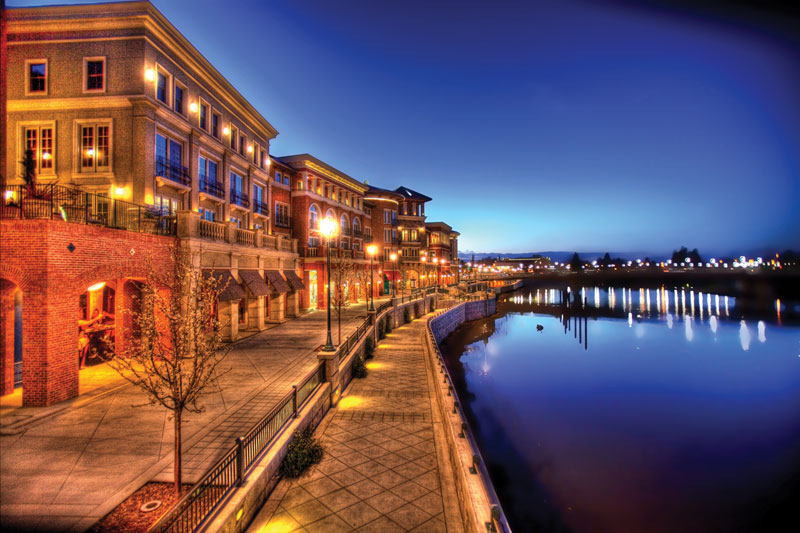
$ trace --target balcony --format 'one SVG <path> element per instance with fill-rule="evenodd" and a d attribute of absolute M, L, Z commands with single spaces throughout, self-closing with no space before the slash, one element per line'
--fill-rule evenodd
<path fill-rule="evenodd" d="M 177 223 L 177 236 L 182 239 L 197 239 L 208 240 L 251 248 L 296 253 L 298 252 L 297 240 L 284 235 L 265 235 L 263 229 L 252 230 L 238 227 L 234 222 L 220 222 L 201 219 L 198 213 L 185 211 L 178 214 Z"/>
<path fill-rule="evenodd" d="M 276 227 L 288 229 L 292 228 L 291 227 L 291 217 L 286 215 L 276 214 L 274 223 Z"/>
<path fill-rule="evenodd" d="M 265 216 L 270 216 L 270 212 L 268 204 L 258 200 L 253 200 L 253 209 L 255 213 Z"/>
<path fill-rule="evenodd" d="M 304 247 L 303 252 L 303 256 L 306 257 L 320 257 L 321 247 Z"/>
<path fill-rule="evenodd" d="M 373 242 L 373 238 L 371 234 L 365 234 L 363 238 L 364 243 L 371 243 Z"/>
<path fill-rule="evenodd" d="M 230 203 L 246 208 L 250 208 L 250 203 L 249 198 L 247 194 L 235 189 L 230 189 Z"/>
<path fill-rule="evenodd" d="M 358 238 L 362 238 L 363 234 L 361 230 L 360 229 L 357 229 L 353 230 L 353 237 Z"/>
<path fill-rule="evenodd" d="M 201 176 L 199 182 L 199 188 L 200 192 L 213 196 L 220 199 L 224 199 L 224 193 L 222 185 L 215 180 L 211 180 L 204 176 Z"/>
<path fill-rule="evenodd" d="M 191 178 L 187 167 L 181 165 L 168 160 L 160 155 L 156 160 L 156 176 L 166 179 L 179 184 L 185 187 L 191 187 Z"/>
<path fill-rule="evenodd" d="M 352 231 L 350 227 L 344 226 L 341 231 L 343 236 L 347 236 L 348 237 L 352 235 Z"/>
<path fill-rule="evenodd" d="M 25 186 L 13 185 L 4 187 L 3 202 L 0 206 L 0 219 L 56 219 L 72 223 L 92 225 L 124 230 L 162 235 L 176 235 L 176 217 L 163 214 L 152 206 L 145 206 L 93 194 L 74 188 L 57 185 L 38 185 L 33 188 Z"/>

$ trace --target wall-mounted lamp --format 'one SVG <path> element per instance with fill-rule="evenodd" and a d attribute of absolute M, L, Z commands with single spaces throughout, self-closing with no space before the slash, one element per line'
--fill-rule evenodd
<path fill-rule="evenodd" d="M 228 135 L 230 134 L 230 130 L 229 127 L 224 127 L 223 129 L 223 133 L 224 135 Z"/>
<path fill-rule="evenodd" d="M 155 71 L 152 69 L 146 69 L 145 74 L 145 79 L 148 81 L 154 81 L 155 79 Z"/>
<path fill-rule="evenodd" d="M 198 106 L 196 102 L 191 102 L 189 106 L 189 108 L 192 113 L 196 113 L 198 109 Z"/>

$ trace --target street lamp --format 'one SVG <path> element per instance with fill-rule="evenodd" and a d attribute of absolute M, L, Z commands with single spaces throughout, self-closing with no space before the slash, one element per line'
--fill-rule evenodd
<path fill-rule="evenodd" d="M 331 273 L 331 255 L 330 248 L 332 238 L 337 234 L 338 228 L 337 222 L 327 216 L 326 218 L 320 221 L 319 228 L 320 233 L 326 238 L 327 242 L 327 321 L 327 339 L 322 351 L 329 352 L 335 351 L 335 347 L 332 342 L 331 327 L 331 285 L 330 281 Z"/>
<path fill-rule="evenodd" d="M 396 297 L 397 273 L 397 269 L 393 274 L 393 286 L 392 297 L 394 298 Z M 391 253 L 390 256 L 390 260 L 394 263 L 396 263 L 398 257 L 396 253 Z"/>
<path fill-rule="evenodd" d="M 373 261 L 373 257 L 377 251 L 377 246 L 374 244 L 369 244 L 366 249 L 368 254 L 370 258 L 370 283 L 369 287 L 370 293 L 370 304 L 369 311 L 375 311 L 374 306 L 374 302 L 373 298 L 374 290 Z"/>

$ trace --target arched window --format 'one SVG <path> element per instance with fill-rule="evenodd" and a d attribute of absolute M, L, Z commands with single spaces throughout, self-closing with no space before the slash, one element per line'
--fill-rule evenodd
<path fill-rule="evenodd" d="M 313 230 L 318 229 L 319 225 L 319 214 L 318 210 L 316 206 L 312 204 L 309 209 L 309 228 Z"/>
<path fill-rule="evenodd" d="M 336 221 L 336 217 L 335 212 L 331 209 L 329 209 L 326 214 L 326 218 L 328 218 L 334 221 Z"/>
<path fill-rule="evenodd" d="M 354 233 L 359 233 L 361 228 L 360 226 L 360 222 L 358 218 L 354 218 L 353 221 L 353 229 Z"/>
<path fill-rule="evenodd" d="M 344 232 L 345 229 L 349 229 L 349 224 L 348 217 L 344 214 L 342 214 L 340 220 L 340 231 Z"/>

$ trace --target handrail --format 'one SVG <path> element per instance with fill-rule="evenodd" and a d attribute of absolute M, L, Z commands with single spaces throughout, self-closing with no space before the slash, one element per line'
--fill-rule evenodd
<path fill-rule="evenodd" d="M 462 422 L 462 432 L 468 443 L 473 456 L 473 468 L 481 477 L 483 486 L 491 506 L 490 515 L 497 530 L 503 532 L 510 533 L 511 529 L 493 485 L 481 453 L 461 405 L 463 404 L 458 398 L 453 380 L 431 327 L 432 322 L 458 305 L 465 305 L 466 302 L 457 303 L 452 300 L 447 307 L 437 312 L 427 323 L 428 336 L 432 349 L 438 357 L 441 371 L 444 375 L 445 382 L 452 392 L 454 399 L 453 412 L 458 414 Z"/>

